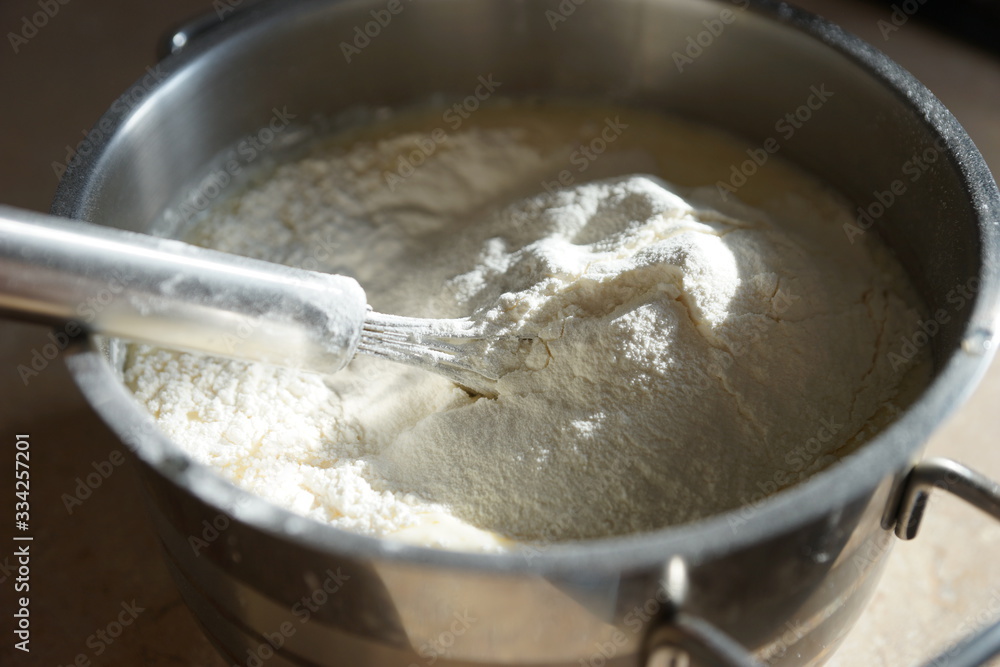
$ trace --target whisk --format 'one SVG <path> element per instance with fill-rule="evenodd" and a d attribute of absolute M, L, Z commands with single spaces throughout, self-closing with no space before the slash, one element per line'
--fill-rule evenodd
<path fill-rule="evenodd" d="M 527 337 L 496 336 L 486 325 L 465 319 L 421 319 L 372 312 L 362 287 L 352 278 L 303 270 L 210 250 L 177 241 L 0 206 L 0 316 L 56 326 L 51 343 L 61 348 L 82 334 L 99 334 L 176 349 L 331 374 L 343 369 L 358 352 L 435 371 L 477 395 L 496 397 L 496 383 Z"/>

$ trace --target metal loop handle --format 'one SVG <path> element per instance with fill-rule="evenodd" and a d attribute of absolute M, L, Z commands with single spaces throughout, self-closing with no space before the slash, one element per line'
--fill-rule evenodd
<path fill-rule="evenodd" d="M 755 660 L 742 645 L 708 622 L 680 611 L 670 619 L 669 623 L 655 629 L 647 638 L 644 661 L 640 663 L 647 667 L 760 667 L 761 663 Z"/>
<path fill-rule="evenodd" d="M 931 490 L 937 488 L 950 492 L 1000 521 L 1000 484 L 999 484 L 955 461 L 943 458 L 930 458 L 916 465 L 909 474 L 905 484 L 898 512 L 895 530 L 897 537 L 904 540 L 911 540 L 916 536 Z"/>
<path fill-rule="evenodd" d="M 760 665 L 743 646 L 709 623 L 678 611 L 661 626 L 652 630 L 647 640 L 641 665 L 649 667 L 756 667 Z M 936 488 L 947 491 L 1000 520 L 1000 484 L 950 459 L 932 458 L 915 465 L 906 478 L 896 516 L 895 532 L 900 539 L 911 540 L 916 536 L 931 491 Z M 994 656 L 1000 655 L 1000 621 L 963 641 L 925 663 L 922 667 L 978 667 Z"/>
<path fill-rule="evenodd" d="M 909 474 L 904 487 L 897 517 L 895 532 L 900 539 L 909 540 L 916 536 L 931 491 L 936 488 L 948 491 L 1000 521 L 1000 484 L 952 460 L 943 458 L 931 458 L 917 464 Z M 935 667 L 941 665 L 952 667 L 977 667 L 996 655 L 1000 655 L 1000 622 L 997 622 L 929 661 L 923 667 Z"/>

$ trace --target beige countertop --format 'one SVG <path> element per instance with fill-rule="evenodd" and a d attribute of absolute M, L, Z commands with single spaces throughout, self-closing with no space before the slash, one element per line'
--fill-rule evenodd
<path fill-rule="evenodd" d="M 9 638 L 0 642 L 0 664 L 69 665 L 81 652 L 93 658 L 99 645 L 102 653 L 91 664 L 122 665 L 223 665 L 179 599 L 160 557 L 157 541 L 143 514 L 137 482 L 131 471 L 111 473 L 84 504 L 67 513 L 63 494 L 73 494 L 77 478 L 105 462 L 117 445 L 107 429 L 92 415 L 58 360 L 24 384 L 16 366 L 31 362 L 31 351 L 46 344 L 46 329 L 0 322 L 0 437 L 9 442 L 19 432 L 31 435 L 33 564 L 32 575 L 32 650 L 29 656 L 13 651 Z M 64 161 L 68 145 L 75 145 L 115 97 L 155 62 L 154 43 L 169 24 L 212 7 L 210 0 L 173 0 L 167 3 L 118 0 L 61 3 L 46 25 L 14 50 L 7 37 L 0 49 L 0 128 L 4 148 L 0 165 L 0 202 L 46 211 L 57 183 L 51 163 Z M 839 667 L 896 667 L 915 664 L 951 643 L 964 630 L 986 624 L 985 609 L 1000 610 L 1000 524 L 950 498 L 934 497 L 918 540 L 897 544 L 875 598 L 830 664 Z M 945 102 L 966 127 L 996 173 L 1000 170 L 1000 59 L 975 51 L 912 20 L 884 39 L 877 23 L 890 12 L 854 2 L 803 0 L 799 3 L 860 35 L 908 68 Z M 970 401 L 932 437 L 929 453 L 953 457 L 1000 480 L 1000 365 L 995 363 Z M 0 6 L 0 32 L 21 31 L 23 18 L 39 11 L 36 0 L 5 0 Z M 134 602 L 138 616 L 111 644 L 90 638 Z M 0 637 L 11 638 L 12 587 L 6 570 L 0 568 Z M 3 522 L 0 538 L 13 529 Z M 11 489 L 7 473 L 2 488 Z"/>

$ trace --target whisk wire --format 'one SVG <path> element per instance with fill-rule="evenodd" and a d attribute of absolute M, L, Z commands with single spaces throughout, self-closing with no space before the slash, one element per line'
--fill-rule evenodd
<path fill-rule="evenodd" d="M 481 363 L 481 356 L 469 349 L 469 342 L 484 340 L 488 337 L 482 326 L 468 319 L 427 319 L 388 315 L 370 311 L 365 319 L 358 351 L 365 354 L 433 371 L 446 376 L 474 393 L 490 397 L 496 397 L 496 384 L 500 374 Z"/>

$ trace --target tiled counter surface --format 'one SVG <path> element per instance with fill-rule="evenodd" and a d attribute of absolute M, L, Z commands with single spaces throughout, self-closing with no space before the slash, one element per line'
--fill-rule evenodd
<path fill-rule="evenodd" d="M 47 341 L 43 329 L 0 323 L 0 437 L 31 433 L 33 554 L 31 655 L 15 654 L 6 638 L 0 644 L 0 664 L 53 665 L 70 664 L 78 654 L 87 654 L 98 665 L 222 665 L 173 589 L 140 503 L 138 485 L 131 472 L 114 473 L 70 516 L 60 498 L 74 489 L 74 479 L 119 446 L 83 403 L 60 362 L 54 362 L 25 387 L 14 369 Z M 213 6 L 208 0 L 174 0 L 170 3 L 97 0 L 62 5 L 49 24 L 14 53 L 6 38 L 0 48 L 0 135 L 4 146 L 0 163 L 0 202 L 46 210 L 57 182 L 50 163 L 64 160 L 66 144 L 76 144 L 116 95 L 154 63 L 152 46 L 166 25 Z M 965 628 L 982 626 L 986 609 L 1000 610 L 1000 525 L 953 499 L 934 499 L 918 540 L 897 544 L 874 600 L 830 664 L 840 667 L 897 667 L 917 664 L 934 650 L 944 648 Z M 1000 60 L 975 52 L 912 21 L 883 39 L 877 22 L 889 13 L 866 5 L 828 0 L 803 0 L 802 6 L 825 15 L 883 49 L 928 85 L 959 116 L 995 170 L 1000 169 Z M 934 436 L 929 453 L 954 457 L 995 478 L 1000 478 L 1000 365 L 995 364 L 970 402 Z M 133 601 L 144 611 L 111 645 L 87 639 Z M 8 0 L 0 5 L 0 33 L 18 29 L 24 16 L 39 10 L 34 0 Z M 12 609 L 10 582 L 0 583 L 0 608 Z M 0 637 L 10 637 L 11 619 L 5 611 L 0 622 Z"/>

